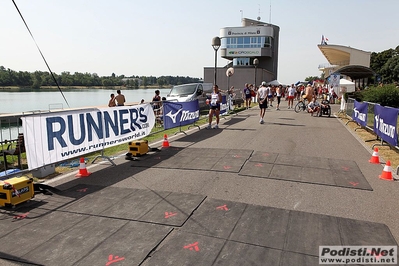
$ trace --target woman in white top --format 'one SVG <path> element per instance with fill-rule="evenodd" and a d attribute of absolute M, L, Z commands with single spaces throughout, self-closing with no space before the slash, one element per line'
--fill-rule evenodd
<path fill-rule="evenodd" d="M 211 127 L 212 119 L 214 114 L 216 117 L 216 124 L 214 127 L 214 129 L 218 129 L 220 109 L 220 105 L 222 101 L 222 96 L 219 90 L 218 85 L 214 85 L 213 88 L 213 92 L 212 92 L 210 101 L 208 100 L 206 101 L 209 101 L 210 108 L 209 113 L 209 124 L 206 129 L 210 129 Z"/>

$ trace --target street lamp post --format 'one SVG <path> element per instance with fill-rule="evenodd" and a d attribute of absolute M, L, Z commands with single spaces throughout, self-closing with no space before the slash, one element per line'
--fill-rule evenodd
<path fill-rule="evenodd" d="M 257 66 L 259 65 L 259 61 L 256 57 L 253 61 L 253 65 L 255 66 L 255 88 L 257 84 L 256 76 L 257 78 Z"/>
<path fill-rule="evenodd" d="M 214 37 L 212 40 L 212 46 L 215 52 L 215 59 L 214 76 L 214 85 L 216 85 L 217 67 L 217 52 L 220 47 L 221 43 L 221 41 L 219 37 Z"/>

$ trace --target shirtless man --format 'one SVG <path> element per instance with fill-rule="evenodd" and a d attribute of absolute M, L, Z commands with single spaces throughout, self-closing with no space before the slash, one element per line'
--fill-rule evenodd
<path fill-rule="evenodd" d="M 119 90 L 117 90 L 117 94 L 118 94 L 115 98 L 116 101 L 118 106 L 124 106 L 125 101 L 125 97 L 122 93 L 121 95 L 121 91 Z"/>
<path fill-rule="evenodd" d="M 310 103 L 315 95 L 314 90 L 314 89 L 309 83 L 305 89 L 305 91 L 303 97 L 302 95 L 303 99 L 307 99 L 308 103 Z"/>
<path fill-rule="evenodd" d="M 110 107 L 115 107 L 116 105 L 115 99 L 115 95 L 113 93 L 110 95 L 110 99 L 108 105 Z"/>

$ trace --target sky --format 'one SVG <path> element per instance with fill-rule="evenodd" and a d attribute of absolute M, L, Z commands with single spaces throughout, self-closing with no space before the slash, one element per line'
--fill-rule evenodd
<path fill-rule="evenodd" d="M 322 34 L 328 39 L 328 44 L 343 45 L 370 52 L 379 52 L 399 46 L 399 29 L 397 19 L 399 0 L 337 0 L 333 1 L 321 0 L 203 0 L 199 1 L 185 0 L 162 1 L 158 0 L 33 0 L 14 0 L 32 33 L 49 66 L 54 73 L 69 72 L 96 73 L 100 76 L 108 76 L 112 74 L 130 76 L 185 76 L 203 78 L 203 67 L 214 67 L 214 51 L 211 45 L 213 37 L 219 36 L 219 29 L 226 27 L 240 27 L 242 18 L 256 19 L 260 17 L 263 22 L 271 23 L 280 27 L 278 74 L 278 79 L 281 83 L 289 84 L 301 81 L 310 76 L 320 76 L 319 65 L 328 63 L 317 46 L 321 41 Z M 47 67 L 14 5 L 13 0 L 0 0 L 0 65 L 15 71 L 48 71 Z M 224 66 L 230 62 L 221 58 L 218 52 L 218 66 Z"/>

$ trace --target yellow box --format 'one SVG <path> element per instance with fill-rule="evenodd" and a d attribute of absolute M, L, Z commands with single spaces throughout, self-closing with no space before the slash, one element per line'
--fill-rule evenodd
<path fill-rule="evenodd" d="M 129 142 L 129 154 L 130 152 L 132 156 L 141 156 L 147 154 L 149 150 L 148 141 L 149 140 L 140 140 L 133 142 Z"/>
<path fill-rule="evenodd" d="M 23 176 L 20 177 L 16 177 L 5 180 L 0 180 L 0 205 L 4 207 L 7 206 L 14 206 L 21 203 L 29 200 L 34 197 L 34 192 L 33 179 Z"/>

